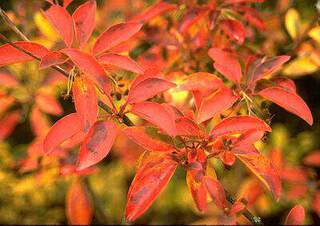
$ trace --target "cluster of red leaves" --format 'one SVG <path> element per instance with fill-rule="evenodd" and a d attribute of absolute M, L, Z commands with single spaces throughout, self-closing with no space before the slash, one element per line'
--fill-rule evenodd
<path fill-rule="evenodd" d="M 262 139 L 266 132 L 271 132 L 271 127 L 263 120 L 257 117 L 255 101 L 264 98 L 273 102 L 303 119 L 312 126 L 313 120 L 309 108 L 297 93 L 293 80 L 281 78 L 266 79 L 290 59 L 289 55 L 269 58 L 252 55 L 243 57 L 234 50 L 233 45 L 242 45 L 248 35 L 246 28 L 240 20 L 218 17 L 223 9 L 228 8 L 242 15 L 244 20 L 258 29 L 263 29 L 264 25 L 257 11 L 246 3 L 261 2 L 261 0 L 242 0 L 212 1 L 208 4 L 187 9 L 177 28 L 180 37 L 186 41 L 191 40 L 200 47 L 204 45 L 205 41 L 214 37 L 213 44 L 208 52 L 214 63 L 214 68 L 229 81 L 225 83 L 219 76 L 206 72 L 199 72 L 186 76 L 179 85 L 165 78 L 160 69 L 154 67 L 158 62 L 141 65 L 121 53 L 129 50 L 128 40 L 137 35 L 145 23 L 159 15 L 177 9 L 176 5 L 160 2 L 126 22 L 111 26 L 96 39 L 92 49 L 87 44 L 95 26 L 96 1 L 90 0 L 79 6 L 71 16 L 66 8 L 71 1 L 64 1 L 63 7 L 50 1 L 50 8 L 43 13 L 45 17 L 60 35 L 66 48 L 51 51 L 37 43 L 21 41 L 0 46 L 0 66 L 35 60 L 31 56 L 16 48 L 16 46 L 41 59 L 39 66 L 42 69 L 59 65 L 76 77 L 73 82 L 72 94 L 76 111 L 58 120 L 51 128 L 41 115 L 45 113 L 57 115 L 62 115 L 61 107 L 52 97 L 42 93 L 37 93 L 31 117 L 37 138 L 33 145 L 39 156 L 46 154 L 60 154 L 80 144 L 77 161 L 62 167 L 64 174 L 75 174 L 80 175 L 93 172 L 90 168 L 103 160 L 108 155 L 120 131 L 146 150 L 141 159 L 128 193 L 126 211 L 126 221 L 134 221 L 146 211 L 168 183 L 179 165 L 186 170 L 186 181 L 197 207 L 201 211 L 206 211 L 209 195 L 216 205 L 232 216 L 244 209 L 245 205 L 239 201 L 231 206 L 227 203 L 224 188 L 214 173 L 208 173 L 208 163 L 210 158 L 219 158 L 226 165 L 231 167 L 237 158 L 256 175 L 278 200 L 281 194 L 281 175 L 270 159 L 261 154 L 253 144 Z M 90 223 L 92 211 L 84 186 L 78 180 L 70 189 L 67 199 L 68 208 L 67 212 L 71 223 Z M 114 106 L 112 94 L 116 88 L 110 75 L 110 65 L 139 74 L 131 84 L 125 103 L 118 109 Z M 192 109 L 181 109 L 168 103 L 150 102 L 151 98 L 173 88 L 191 93 L 195 107 Z M 19 118 L 19 112 L 12 112 L 3 119 L 6 129 L 0 129 L 2 140 L 8 135 Z M 128 113 L 132 113 L 153 126 L 149 127 L 143 125 L 128 127 L 123 124 L 123 118 Z M 301 223 L 304 213 L 299 206 L 291 210 L 286 223 Z M 196 36 L 191 36 L 192 27 L 202 20 L 208 22 L 208 29 L 200 29 Z M 13 86 L 18 85 L 18 81 L 7 75 L 0 77 L 3 84 Z M 110 114 L 99 113 L 98 103 L 104 103 L 112 109 Z M 4 111 L 14 102 L 10 96 L 2 95 L 7 100 L 5 105 L 0 109 Z M 238 115 L 238 109 L 245 100 L 248 114 Z M 219 119 L 221 115 L 225 117 L 208 130 L 208 125 L 211 119 Z M 213 30 L 217 34 L 212 37 Z"/>

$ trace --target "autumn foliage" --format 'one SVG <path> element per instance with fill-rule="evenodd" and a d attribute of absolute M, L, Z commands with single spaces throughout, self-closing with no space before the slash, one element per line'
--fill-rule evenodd
<path fill-rule="evenodd" d="M 320 217 L 320 190 L 312 169 L 320 166 L 319 151 L 311 152 L 303 158 L 303 166 L 288 166 L 281 148 L 273 146 L 268 154 L 262 147 L 273 134 L 273 116 L 270 107 L 272 103 L 301 119 L 299 123 L 307 128 L 315 123 L 313 115 L 292 78 L 299 74 L 310 74 L 306 60 L 318 70 L 319 62 L 320 27 L 313 24 L 303 29 L 299 27 L 301 22 L 297 11 L 289 6 L 288 1 L 277 1 L 279 11 L 284 9 L 286 33 L 292 45 L 278 54 L 275 50 L 276 37 L 269 34 L 271 24 L 263 17 L 262 0 L 157 1 L 146 9 L 142 1 L 135 1 L 137 10 L 133 13 L 126 7 L 126 20 L 105 26 L 102 16 L 103 4 L 99 5 L 93 0 L 79 2 L 47 0 L 42 2 L 35 17 L 41 33 L 36 37 L 25 37 L 3 11 L 2 19 L 13 31 L 16 38 L 12 39 L 1 33 L 0 64 L 5 69 L 0 73 L 1 99 L 0 140 L 7 140 L 21 120 L 29 120 L 34 139 L 27 147 L 25 154 L 14 166 L 21 174 L 32 173 L 39 176 L 51 167 L 58 169 L 60 178 L 71 179 L 66 196 L 65 211 L 69 224 L 107 223 L 101 221 L 101 209 L 98 196 L 94 192 L 95 183 L 88 183 L 88 177 L 97 173 L 111 155 L 117 155 L 137 168 L 129 168 L 135 175 L 127 192 L 123 222 L 134 222 L 149 210 L 170 181 L 174 181 L 175 172 L 181 170 L 185 176 L 185 183 L 199 213 L 206 214 L 214 206 L 219 214 L 211 224 L 262 223 L 259 217 L 253 215 L 252 209 L 257 200 L 267 192 L 271 194 L 274 202 L 280 202 L 290 196 L 296 197 L 308 191 L 311 198 L 311 208 Z M 40 74 L 46 75 L 35 79 L 36 88 L 30 90 L 23 79 L 15 76 L 13 68 L 34 62 L 33 79 Z M 234 167 L 246 168 L 250 173 L 240 178 L 236 192 L 228 192 L 227 180 L 222 181 L 222 176 Z M 280 222 L 290 224 L 301 224 L 305 222 L 306 204 L 297 203 Z M 26 100 L 13 93 L 24 87 L 30 95 Z M 119 1 L 108 6 L 121 10 L 127 1 Z M 69 102 L 69 110 L 65 111 L 63 102 Z"/>

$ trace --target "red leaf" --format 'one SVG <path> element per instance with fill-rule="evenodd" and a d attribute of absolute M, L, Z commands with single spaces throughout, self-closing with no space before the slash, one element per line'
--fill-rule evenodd
<path fill-rule="evenodd" d="M 59 120 L 52 126 L 47 135 L 44 141 L 44 152 L 48 154 L 52 151 L 58 146 L 63 143 L 63 142 L 77 133 L 81 131 L 82 127 L 81 119 L 79 115 L 77 113 L 73 113 L 64 117 Z"/>
<path fill-rule="evenodd" d="M 98 115 L 98 99 L 94 85 L 89 81 L 78 79 L 77 78 L 73 84 L 73 96 L 77 113 L 82 117 L 83 125 L 84 132 L 87 132 L 92 125 L 96 122 Z"/>
<path fill-rule="evenodd" d="M 271 80 L 276 83 L 278 85 L 285 89 L 286 89 L 291 92 L 294 93 L 296 93 L 296 87 L 294 81 L 290 79 L 282 78 L 276 78 Z"/>
<path fill-rule="evenodd" d="M 1 72 L 0 73 L 0 85 L 6 87 L 6 88 L 10 88 L 17 87 L 19 85 L 19 81 L 17 80 L 15 76 Z"/>
<path fill-rule="evenodd" d="M 98 55 L 125 41 L 126 41 L 134 35 L 141 29 L 142 25 L 143 24 L 137 23 L 122 23 L 111 26 L 110 28 L 109 28 L 98 37 L 95 44 L 93 48 L 93 54 Z"/>
<path fill-rule="evenodd" d="M 209 193 L 213 200 L 216 205 L 221 208 L 225 208 L 226 206 L 226 201 L 225 192 L 223 187 L 219 181 L 212 178 L 213 177 L 205 176 L 204 179 L 208 193 Z"/>
<path fill-rule="evenodd" d="M 73 40 L 73 22 L 72 17 L 71 17 L 66 9 L 58 5 L 52 5 L 48 10 L 44 12 L 44 14 L 47 19 L 60 35 L 64 41 L 67 47 L 71 47 Z"/>
<path fill-rule="evenodd" d="M 245 209 L 246 205 L 239 201 L 236 201 L 232 206 L 229 212 L 229 215 L 233 215 Z"/>
<path fill-rule="evenodd" d="M 50 127 L 48 120 L 45 115 L 41 112 L 39 108 L 35 106 L 32 110 L 31 113 L 30 120 L 33 131 L 36 136 L 44 136 L 49 131 Z"/>
<path fill-rule="evenodd" d="M 206 186 L 203 180 L 197 181 L 197 177 L 195 174 L 200 171 L 194 170 L 188 170 L 187 173 L 186 178 L 187 184 L 192 195 L 193 199 L 195 202 L 199 211 L 203 212 L 207 211 L 207 193 Z"/>
<path fill-rule="evenodd" d="M 244 11 L 244 17 L 251 25 L 255 26 L 258 30 L 263 31 L 265 30 L 265 25 L 263 20 L 260 16 L 258 11 L 256 9 L 249 7 L 245 6 L 241 6 L 241 11 Z"/>
<path fill-rule="evenodd" d="M 54 51 L 50 52 L 42 58 L 40 63 L 39 66 L 40 69 L 44 69 L 54 65 L 57 65 L 65 63 L 68 59 L 68 57 L 61 53 L 57 51 Z"/>
<path fill-rule="evenodd" d="M 260 3 L 265 1 L 263 0 L 225 0 L 225 3 L 231 4 L 242 3 Z"/>
<path fill-rule="evenodd" d="M 231 54 L 227 52 L 217 48 L 211 48 L 208 53 L 211 58 L 215 61 L 214 66 L 217 70 L 227 78 L 237 84 L 240 84 L 242 73 L 240 64 L 236 58 Z"/>
<path fill-rule="evenodd" d="M 136 115 L 157 126 L 169 135 L 171 136 L 175 136 L 176 135 L 176 131 L 175 120 L 172 116 L 172 114 L 162 105 L 157 103 L 149 102 L 144 102 L 142 103 L 138 103 L 134 105 L 133 106 L 131 110 L 132 113 Z"/>
<path fill-rule="evenodd" d="M 270 160 L 265 157 L 258 152 L 254 153 L 244 154 L 237 154 L 237 157 L 256 175 L 273 194 L 277 201 L 278 200 L 279 200 L 281 193 L 281 181 L 278 172 L 275 167 L 271 164 Z"/>
<path fill-rule="evenodd" d="M 35 99 L 38 106 L 43 112 L 54 115 L 61 115 L 63 112 L 63 110 L 61 106 L 57 100 L 51 96 L 42 93 L 38 95 L 37 95 Z"/>
<path fill-rule="evenodd" d="M 138 64 L 130 58 L 125 56 L 114 54 L 102 54 L 98 59 L 98 60 L 101 64 L 112 65 L 126 70 L 131 71 L 138 74 L 142 74 L 143 72 L 143 68 Z"/>
<path fill-rule="evenodd" d="M 250 145 L 261 139 L 264 135 L 264 131 L 257 130 L 253 129 L 254 130 L 249 130 L 241 135 L 237 140 L 237 141 L 233 143 L 233 146 L 236 147 L 240 147 L 244 145 Z"/>
<path fill-rule="evenodd" d="M 220 136 L 224 135 L 229 134 L 243 133 L 248 131 L 249 130 L 255 130 L 266 131 L 271 132 L 271 129 L 269 125 L 268 125 L 262 120 L 258 118 L 251 116 L 233 116 L 235 117 L 230 117 L 223 120 L 211 130 L 211 134 L 215 136 Z"/>
<path fill-rule="evenodd" d="M 177 135 L 184 136 L 202 136 L 203 133 L 202 132 L 196 123 L 187 117 L 180 117 L 175 120 L 176 123 Z"/>
<path fill-rule="evenodd" d="M 0 66 L 3 66 L 11 64 L 25 62 L 33 60 L 35 60 L 34 58 L 19 50 L 9 44 L 5 44 L 5 45 L 0 46 Z M 34 43 L 30 42 L 21 41 L 17 42 L 14 42 L 14 44 L 40 58 L 44 57 L 45 55 L 49 53 L 49 50 L 43 46 L 39 44 Z"/>
<path fill-rule="evenodd" d="M 286 220 L 285 221 L 285 225 L 302 225 L 305 217 L 305 212 L 304 208 L 300 205 L 297 205 L 292 208 L 287 216 Z"/>
<path fill-rule="evenodd" d="M 72 17 L 75 24 L 75 31 L 77 39 L 79 43 L 80 48 L 83 48 L 86 44 L 90 37 L 94 29 L 95 25 L 96 2 L 95 0 L 94 0 L 90 0 L 78 7 L 77 10 L 73 13 Z"/>
<path fill-rule="evenodd" d="M 142 147 L 150 151 L 163 152 L 167 152 L 172 151 L 172 146 L 166 143 L 165 143 L 158 139 L 153 138 L 152 136 L 147 134 L 146 129 L 147 128 L 141 127 L 128 127 L 123 130 L 123 131 L 130 139 Z"/>
<path fill-rule="evenodd" d="M 3 117 L 0 121 L 0 141 L 1 141 L 7 138 L 12 132 L 19 121 L 21 117 L 20 114 L 20 112 L 16 111 L 14 111 Z"/>
<path fill-rule="evenodd" d="M 320 165 L 320 151 L 315 151 L 311 153 L 306 156 L 303 160 L 304 164 L 310 166 L 319 167 Z"/>
<path fill-rule="evenodd" d="M 147 78 L 139 83 L 135 86 L 130 89 L 128 96 L 127 103 L 129 104 L 138 103 L 146 100 L 158 94 L 174 87 L 175 87 L 175 84 L 166 80 L 158 78 Z"/>
<path fill-rule="evenodd" d="M 107 156 L 114 142 L 117 135 L 117 127 L 115 123 L 110 121 L 106 122 L 100 121 L 94 124 L 89 131 L 86 137 L 81 146 L 79 154 L 79 158 L 78 160 L 79 162 L 77 170 L 81 170 L 87 168 L 96 164 L 100 161 Z"/>
<path fill-rule="evenodd" d="M 192 91 L 210 91 L 215 90 L 223 86 L 223 82 L 216 76 L 213 74 L 208 73 L 204 72 L 199 72 L 190 75 L 186 77 L 182 84 L 179 85 L 179 89 L 183 90 Z"/>
<path fill-rule="evenodd" d="M 313 125 L 313 118 L 311 112 L 309 108 L 302 98 L 294 93 L 291 92 L 279 87 L 270 87 L 260 91 L 258 94 L 259 95 L 275 103 L 290 112 L 296 115 L 306 121 L 309 125 Z"/>
<path fill-rule="evenodd" d="M 132 182 L 128 192 L 127 199 L 126 211 L 125 215 L 127 221 L 134 221 L 146 211 L 166 186 L 175 172 L 177 165 L 177 163 L 166 157 L 167 156 L 158 155 L 156 156 L 148 156 L 144 161 L 141 166 L 138 170 L 135 177 Z"/>
<path fill-rule="evenodd" d="M 73 0 L 64 0 L 63 6 L 66 8 L 72 1 L 73 3 Z"/>
<path fill-rule="evenodd" d="M 220 158 L 225 165 L 231 166 L 235 163 L 236 157 L 234 153 L 230 151 L 224 151 L 220 154 Z"/>
<path fill-rule="evenodd" d="M 192 8 L 186 12 L 179 26 L 179 31 L 182 33 L 186 32 L 192 25 L 196 23 L 207 13 L 207 9 L 203 8 Z"/>
<path fill-rule="evenodd" d="M 148 21 L 149 21 L 155 17 L 160 15 L 166 12 L 176 9 L 177 7 L 176 5 L 167 3 L 168 2 L 161 1 L 153 5 L 144 12 L 133 17 L 129 22 L 133 22 L 144 23 Z"/>
<path fill-rule="evenodd" d="M 249 80 L 249 84 L 250 86 L 254 86 L 255 82 L 272 73 L 277 70 L 286 62 L 290 59 L 290 56 L 282 55 L 284 56 L 279 56 L 271 58 L 270 58 L 266 60 L 263 59 L 258 65 L 254 65 L 254 67 L 248 75 Z"/>
<path fill-rule="evenodd" d="M 86 53 L 80 51 L 76 49 L 70 49 L 65 49 L 61 50 L 64 54 L 68 55 L 73 62 L 74 62 L 77 67 L 79 67 L 86 76 L 100 86 L 104 91 L 107 95 L 109 93 L 111 85 L 111 83 L 105 72 L 103 68 L 97 61 L 94 57 Z"/>
<path fill-rule="evenodd" d="M 222 20 L 220 24 L 222 30 L 228 35 L 230 39 L 234 40 L 240 45 L 242 45 L 245 39 L 246 35 L 245 27 L 244 26 L 240 21 L 236 20 L 226 19 L 227 20 Z"/>
<path fill-rule="evenodd" d="M 197 118 L 198 123 L 201 123 L 211 118 L 216 115 L 223 113 L 223 112 L 231 107 L 238 100 L 238 96 L 236 96 L 233 92 L 233 91 L 226 87 L 222 87 L 214 93 L 207 97 L 203 99 L 199 108 Z"/>
<path fill-rule="evenodd" d="M 77 179 L 71 186 L 68 191 L 66 198 L 66 213 L 68 220 L 69 223 L 73 225 L 89 225 L 91 222 L 93 215 L 93 210 L 91 202 L 89 196 L 88 192 L 81 182 Z"/>

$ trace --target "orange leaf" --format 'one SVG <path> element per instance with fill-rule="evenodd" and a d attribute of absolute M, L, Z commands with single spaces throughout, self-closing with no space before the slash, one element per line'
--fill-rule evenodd
<path fill-rule="evenodd" d="M 114 122 L 110 121 L 106 122 L 102 121 L 98 121 L 92 126 L 82 144 L 80 149 L 78 161 L 79 161 L 77 170 L 82 170 L 89 167 L 94 165 L 101 161 L 101 160 L 107 156 L 114 142 L 117 135 L 117 126 Z"/>
<path fill-rule="evenodd" d="M 98 55 L 125 41 L 126 41 L 134 35 L 141 29 L 142 25 L 143 24 L 137 23 L 122 23 L 111 26 L 110 28 L 109 28 L 98 37 L 93 48 L 93 51 L 94 55 Z"/>
<path fill-rule="evenodd" d="M 124 133 L 133 141 L 142 147 L 150 151 L 163 152 L 167 152 L 172 151 L 172 146 L 159 140 L 154 138 L 147 134 L 145 128 L 143 127 L 128 127 L 123 130 Z"/>
<path fill-rule="evenodd" d="M 73 62 L 74 62 L 77 67 L 79 67 L 86 76 L 100 86 L 106 94 L 108 94 L 110 89 L 111 83 L 105 72 L 103 68 L 97 61 L 94 57 L 86 53 L 79 51 L 80 50 L 69 48 L 71 49 L 64 49 L 60 51 L 67 55 L 68 55 Z"/>
<path fill-rule="evenodd" d="M 42 59 L 41 57 L 41 61 L 38 68 L 43 69 L 50 67 L 54 65 L 57 65 L 65 63 L 68 59 L 68 57 L 61 53 L 57 51 L 53 51 L 46 54 Z"/>
<path fill-rule="evenodd" d="M 212 178 L 213 177 L 206 176 L 203 178 L 207 188 L 208 192 L 216 205 L 221 208 L 225 208 L 226 206 L 226 201 L 225 192 L 223 187 L 219 181 Z"/>
<path fill-rule="evenodd" d="M 209 96 L 203 99 L 199 108 L 197 118 L 198 123 L 201 123 L 211 118 L 216 115 L 223 113 L 223 112 L 231 107 L 238 100 L 238 96 L 233 93 L 233 91 L 226 87 L 222 87 L 217 91 Z"/>
<path fill-rule="evenodd" d="M 71 17 L 66 9 L 58 5 L 52 5 L 48 10 L 44 12 L 44 14 L 47 19 L 50 23 L 57 31 L 60 35 L 64 41 L 67 47 L 71 47 L 73 40 L 73 22 L 72 17 Z"/>
<path fill-rule="evenodd" d="M 136 115 L 157 126 L 169 135 L 171 136 L 175 136 L 176 135 L 176 131 L 175 120 L 171 113 L 171 112 L 168 111 L 166 107 L 160 104 L 151 102 L 145 102 L 141 103 L 134 104 L 131 110 L 132 113 Z"/>
<path fill-rule="evenodd" d="M 220 136 L 228 134 L 244 133 L 250 130 L 254 130 L 265 131 L 271 132 L 271 127 L 268 125 L 262 120 L 256 117 L 250 116 L 233 116 L 235 117 L 230 117 L 223 120 L 211 130 L 211 134 L 215 136 Z"/>
<path fill-rule="evenodd" d="M 166 186 L 175 172 L 177 165 L 178 164 L 165 156 L 161 155 L 152 155 L 147 157 L 143 162 L 137 172 L 132 182 L 128 192 L 127 199 L 126 211 L 125 215 L 127 221 L 134 221 L 146 211 Z"/>
<path fill-rule="evenodd" d="M 237 59 L 230 53 L 217 48 L 211 48 L 208 53 L 211 58 L 215 61 L 214 64 L 215 69 L 217 70 L 227 78 L 237 84 L 241 84 L 240 83 L 242 76 L 241 66 Z"/>
<path fill-rule="evenodd" d="M 51 128 L 45 138 L 43 148 L 44 148 L 44 152 L 48 154 L 49 153 L 54 150 L 57 146 L 63 143 L 63 142 L 77 133 L 81 131 L 82 127 L 81 118 L 77 113 L 72 113 L 57 121 Z"/>
<path fill-rule="evenodd" d="M 42 93 L 38 95 L 35 98 L 37 106 L 41 109 L 40 110 L 46 113 L 54 115 L 61 115 L 63 112 L 63 110 L 61 106 L 57 100 L 51 96 Z"/>
<path fill-rule="evenodd" d="M 276 168 L 272 165 L 270 161 L 262 155 L 257 152 L 255 153 L 241 154 L 237 154 L 237 157 L 256 175 L 273 194 L 277 201 L 278 200 L 279 200 L 281 193 L 281 182 L 280 177 Z"/>
<path fill-rule="evenodd" d="M 160 15 L 168 11 L 170 11 L 176 9 L 177 7 L 176 5 L 167 3 L 168 2 L 161 1 L 153 5 L 144 12 L 135 16 L 131 19 L 130 18 L 129 22 L 133 22 L 144 23 L 148 21 L 149 21 L 155 17 Z"/>
<path fill-rule="evenodd" d="M 89 225 L 91 222 L 93 215 L 93 209 L 89 195 L 87 190 L 80 181 L 78 178 L 71 186 L 68 191 L 66 198 L 66 213 L 68 220 L 69 223 L 73 225 Z"/>
<path fill-rule="evenodd" d="M 72 17 L 75 24 L 75 31 L 77 39 L 79 43 L 80 48 L 83 48 L 86 44 L 90 37 L 94 29 L 95 25 L 96 4 L 96 0 L 91 0 L 79 6 L 73 14 Z"/>
<path fill-rule="evenodd" d="M 89 81 L 83 80 L 76 78 L 73 84 L 73 89 L 72 89 L 75 106 L 77 112 L 82 118 L 83 122 L 83 126 L 84 132 L 87 132 L 92 125 L 96 122 L 98 115 L 98 99 L 94 85 Z"/>
<path fill-rule="evenodd" d="M 115 54 L 107 53 L 108 54 L 104 54 L 99 57 L 98 60 L 101 64 L 112 65 L 126 70 L 131 71 L 138 74 L 142 74 L 143 72 L 143 68 L 130 58 L 125 56 Z"/>
<path fill-rule="evenodd" d="M 285 221 L 285 225 L 302 225 L 305 217 L 305 212 L 304 208 L 300 205 L 297 205 L 292 208 L 287 216 L 286 220 Z"/>
<path fill-rule="evenodd" d="M 148 99 L 154 96 L 171 88 L 175 87 L 175 84 L 166 80 L 157 78 L 147 78 L 136 85 L 130 89 L 128 96 L 127 103 L 131 104 L 136 103 L 138 103 Z"/>
<path fill-rule="evenodd" d="M 260 91 L 258 94 L 259 95 L 273 102 L 282 107 L 288 111 L 298 116 L 304 120 L 310 125 L 314 124 L 313 123 L 313 118 L 310 109 L 301 97 L 285 89 L 278 87 L 270 87 Z"/>
<path fill-rule="evenodd" d="M 17 49 L 11 45 L 10 44 L 7 44 L 0 46 L 0 66 L 3 66 L 11 64 L 25 62 L 30 61 L 35 59 L 27 54 Z M 39 44 L 34 43 L 30 42 L 21 41 L 17 42 L 14 42 L 14 44 L 40 58 L 44 57 L 45 55 L 49 53 L 49 50 L 43 46 Z"/>

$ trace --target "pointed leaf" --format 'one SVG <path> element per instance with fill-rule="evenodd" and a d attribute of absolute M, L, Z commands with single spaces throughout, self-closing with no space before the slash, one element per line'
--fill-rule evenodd
<path fill-rule="evenodd" d="M 229 53 L 220 49 L 216 48 L 211 48 L 208 53 L 211 58 L 215 61 L 214 66 L 216 70 L 217 70 L 227 78 L 237 84 L 240 84 L 242 73 L 240 64 L 236 58 Z"/>
<path fill-rule="evenodd" d="M 130 89 L 128 96 L 127 103 L 129 104 L 138 103 L 146 100 L 154 96 L 171 88 L 175 87 L 175 84 L 166 80 L 157 78 L 149 78 L 144 80 L 135 86 Z"/>
<path fill-rule="evenodd" d="M 160 155 L 158 156 L 151 156 L 144 160 L 131 184 L 127 197 L 126 214 L 125 212 L 126 220 L 130 222 L 135 220 L 145 212 L 159 195 L 166 186 L 175 172 L 177 165 L 178 164 L 165 156 Z"/>
<path fill-rule="evenodd" d="M 177 135 L 184 136 L 202 136 L 203 134 L 202 132 L 196 123 L 192 120 L 187 117 L 180 117 L 175 120 L 176 123 Z"/>
<path fill-rule="evenodd" d="M 304 120 L 310 125 L 314 124 L 313 123 L 313 118 L 310 109 L 301 97 L 285 89 L 278 87 L 270 87 L 260 91 L 258 94 L 259 95 L 273 102 L 282 107 L 288 111 L 298 116 Z"/>
<path fill-rule="evenodd" d="M 86 53 L 80 51 L 76 49 L 70 49 L 72 48 L 68 49 L 64 49 L 60 51 L 67 55 L 68 55 L 75 65 L 81 69 L 85 74 L 90 79 L 100 86 L 107 95 L 110 91 L 111 83 L 105 72 L 103 68 L 97 61 L 94 57 Z"/>
<path fill-rule="evenodd" d="M 72 113 L 57 121 L 51 128 L 45 138 L 43 146 L 44 152 L 48 154 L 61 144 L 66 140 L 71 137 L 77 133 L 81 131 L 82 127 L 81 118 L 77 113 Z"/>
<path fill-rule="evenodd" d="M 53 97 L 46 94 L 38 94 L 35 99 L 38 106 L 43 112 L 50 114 L 57 115 L 61 115 L 63 112 L 63 110 L 59 102 Z"/>
<path fill-rule="evenodd" d="M 47 19 L 60 35 L 64 41 L 67 47 L 71 47 L 73 40 L 73 22 L 72 17 L 71 17 L 66 9 L 58 5 L 52 5 L 48 10 L 44 12 L 44 14 Z"/>
<path fill-rule="evenodd" d="M 262 60 L 261 63 L 258 64 L 248 76 L 249 76 L 249 85 L 252 85 L 257 81 L 279 69 L 282 65 L 290 59 L 290 56 L 282 55 L 284 56 L 279 56 L 267 59 L 268 60 Z"/>
<path fill-rule="evenodd" d="M 223 187 L 219 181 L 212 178 L 213 177 L 205 176 L 204 179 L 205 184 L 208 192 L 216 205 L 220 208 L 225 208 L 226 206 L 226 199 L 225 192 Z"/>
<path fill-rule="evenodd" d="M 285 225 L 302 225 L 305 217 L 305 212 L 304 208 L 300 205 L 297 205 L 292 208 L 287 216 L 286 220 L 285 221 Z"/>
<path fill-rule="evenodd" d="M 164 1 L 161 1 L 153 5 L 145 11 L 133 17 L 129 22 L 145 23 L 149 21 L 155 17 L 160 15 L 166 12 L 176 9 L 177 7 L 176 5 L 168 3 Z"/>
<path fill-rule="evenodd" d="M 301 28 L 301 21 L 299 13 L 296 9 L 292 8 L 288 10 L 285 16 L 285 25 L 288 32 L 291 38 L 294 39 L 298 38 L 300 36 Z"/>
<path fill-rule="evenodd" d="M 149 102 L 145 102 L 141 103 L 134 104 L 131 110 L 132 113 L 136 115 L 157 126 L 169 135 L 171 136 L 175 136 L 176 132 L 175 119 L 173 118 L 171 113 L 162 105 L 157 103 Z"/>
<path fill-rule="evenodd" d="M 21 116 L 20 112 L 16 111 L 14 111 L 3 117 L 0 121 L 0 141 L 2 141 L 6 139 L 12 132 L 18 123 L 21 117 Z"/>
<path fill-rule="evenodd" d="M 271 129 L 269 125 L 268 125 L 262 120 L 258 118 L 251 116 L 233 116 L 235 117 L 230 117 L 223 120 L 211 130 L 211 134 L 215 136 L 220 136 L 224 135 L 229 134 L 243 133 L 249 130 L 255 130 L 266 131 L 271 132 Z"/>
<path fill-rule="evenodd" d="M 111 121 L 106 122 L 100 121 L 94 124 L 89 131 L 86 137 L 81 146 L 78 160 L 79 162 L 77 170 L 81 170 L 87 168 L 96 164 L 107 156 L 114 142 L 117 135 L 117 127 L 115 123 Z"/>
<path fill-rule="evenodd" d="M 41 61 L 38 68 L 43 69 L 50 67 L 54 65 L 59 65 L 65 63 L 68 59 L 69 58 L 65 55 L 57 51 L 53 51 L 51 52 L 50 52 L 42 58 L 41 57 Z"/>
<path fill-rule="evenodd" d="M 207 191 L 206 186 L 203 180 L 198 181 L 196 180 L 196 176 L 197 172 L 192 172 L 192 170 L 188 170 L 187 173 L 186 178 L 187 184 L 192 195 L 193 199 L 196 204 L 199 211 L 203 212 L 207 211 Z"/>
<path fill-rule="evenodd" d="M 242 45 L 245 39 L 246 35 L 245 27 L 244 26 L 240 21 L 236 20 L 226 19 L 227 20 L 222 20 L 220 24 L 221 29 L 229 36 L 229 38 L 235 41 L 240 45 Z"/>
<path fill-rule="evenodd" d="M 91 222 L 93 215 L 93 209 L 89 196 L 88 192 L 81 182 L 77 179 L 71 186 L 68 191 L 66 198 L 66 213 L 68 220 L 69 223 L 73 225 L 89 225 Z"/>
<path fill-rule="evenodd" d="M 197 118 L 198 123 L 201 123 L 211 118 L 216 115 L 223 113 L 223 112 L 231 107 L 238 100 L 238 96 L 233 93 L 233 91 L 226 87 L 222 87 L 217 91 L 209 96 L 203 99 L 199 108 Z"/>
<path fill-rule="evenodd" d="M 141 29 L 142 25 L 143 24 L 137 23 L 122 23 L 111 26 L 110 28 L 109 28 L 98 37 L 95 44 L 93 48 L 93 54 L 98 55 L 125 41 L 126 41 L 134 35 Z"/>
<path fill-rule="evenodd" d="M 75 106 L 77 112 L 82 118 L 83 122 L 83 126 L 84 132 L 87 132 L 92 125 L 96 122 L 98 115 L 98 98 L 94 85 L 89 81 L 78 79 L 76 79 L 74 83 L 72 89 Z"/>
<path fill-rule="evenodd" d="M 168 152 L 172 151 L 172 146 L 164 142 L 163 142 L 159 139 L 157 139 L 148 134 L 145 127 L 128 127 L 123 130 L 124 133 L 133 141 L 142 147 L 150 151 L 163 152 Z"/>
<path fill-rule="evenodd" d="M 0 46 L 0 66 L 3 66 L 11 64 L 25 62 L 30 61 L 35 59 L 27 54 L 17 49 L 11 45 L 10 44 L 7 44 Z M 34 43 L 30 42 L 21 41 L 17 42 L 14 42 L 14 44 L 40 58 L 44 57 L 45 55 L 49 53 L 49 50 L 43 46 L 39 44 Z"/>
<path fill-rule="evenodd" d="M 126 70 L 131 71 L 138 74 L 142 74 L 143 72 L 143 68 L 133 60 L 130 58 L 125 56 L 114 54 L 102 54 L 98 59 L 98 60 L 101 64 L 112 65 Z"/>
<path fill-rule="evenodd" d="M 281 182 L 280 177 L 277 170 L 276 169 L 272 164 L 269 159 L 268 159 L 259 153 L 257 151 L 256 153 L 244 154 L 237 154 L 237 157 L 256 175 L 273 194 L 277 201 L 278 200 L 279 200 L 281 193 Z"/>
<path fill-rule="evenodd" d="M 79 43 L 80 48 L 84 47 L 91 36 L 95 26 L 96 1 L 94 0 L 90 0 L 78 7 L 76 11 L 73 13 L 72 17 L 75 24 L 75 29 L 76 37 Z"/>

